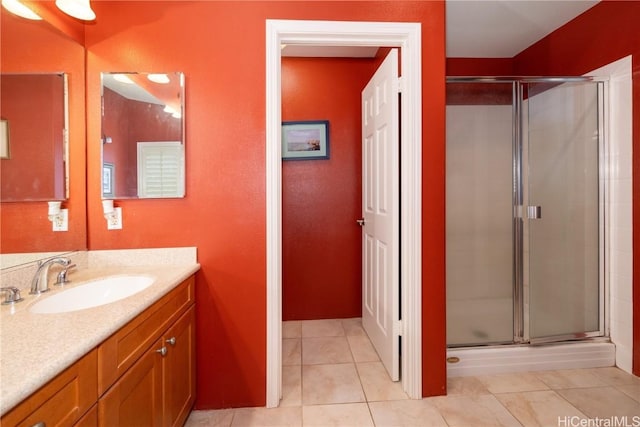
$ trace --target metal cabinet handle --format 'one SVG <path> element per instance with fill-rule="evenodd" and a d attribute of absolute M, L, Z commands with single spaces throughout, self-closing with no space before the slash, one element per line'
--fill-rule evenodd
<path fill-rule="evenodd" d="M 38 422 L 31 427 L 46 427 L 46 423 L 44 421 L 40 421 Z"/>
<path fill-rule="evenodd" d="M 172 338 L 166 339 L 168 340 L 164 341 L 172 346 L 175 346 L 176 342 L 176 338 L 174 337 L 170 337 Z"/>
<path fill-rule="evenodd" d="M 168 350 L 167 349 L 164 345 L 161 349 L 155 350 L 156 352 L 161 354 L 162 357 L 166 356 Z"/>
<path fill-rule="evenodd" d="M 357 222 L 359 226 L 363 227 L 365 224 L 365 219 L 363 218 L 359 219 L 357 219 L 356 222 Z"/>

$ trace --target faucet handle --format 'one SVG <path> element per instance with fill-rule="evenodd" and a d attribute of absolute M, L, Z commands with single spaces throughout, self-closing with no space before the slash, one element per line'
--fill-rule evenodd
<path fill-rule="evenodd" d="M 70 269 L 76 267 L 76 264 L 69 264 L 63 268 L 63 270 L 58 273 L 56 281 L 53 285 L 63 285 L 70 282 L 67 277 L 68 271 Z"/>
<path fill-rule="evenodd" d="M 5 292 L 6 292 L 5 300 L 0 304 L 5 305 L 12 304 L 16 302 L 22 301 L 23 299 L 20 294 L 20 290 L 18 288 L 14 287 L 1 287 L 0 291 Z"/>

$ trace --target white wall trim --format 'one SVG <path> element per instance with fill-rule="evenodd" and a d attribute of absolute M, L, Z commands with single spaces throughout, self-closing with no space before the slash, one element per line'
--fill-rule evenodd
<path fill-rule="evenodd" d="M 422 233 L 422 114 L 421 25 L 416 23 L 266 20 L 266 187 L 267 307 L 267 346 L 266 407 L 277 407 L 281 396 L 282 289 L 281 156 L 281 57 L 280 44 L 313 44 L 323 46 L 380 46 L 401 48 L 401 68 L 403 75 L 403 93 L 401 99 L 401 204 L 400 259 L 402 299 L 402 383 L 404 391 L 412 398 L 422 398 Z"/>
<path fill-rule="evenodd" d="M 632 203 L 633 197 L 632 166 L 632 60 L 630 55 L 585 74 L 609 80 L 605 122 L 606 126 L 607 150 L 605 155 L 606 181 L 605 221 L 606 227 L 605 255 L 606 259 L 605 276 L 606 300 L 605 309 L 610 339 L 616 346 L 615 362 L 618 367 L 630 373 L 632 369 L 633 343 L 633 280 L 632 276 L 633 264 L 633 243 Z"/>

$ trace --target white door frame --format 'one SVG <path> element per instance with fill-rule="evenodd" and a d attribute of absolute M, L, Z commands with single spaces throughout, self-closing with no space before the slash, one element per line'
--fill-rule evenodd
<path fill-rule="evenodd" d="M 401 51 L 401 91 L 400 220 L 400 263 L 402 356 L 401 361 L 402 383 L 404 391 L 412 398 L 422 398 L 422 256 L 421 252 L 422 238 L 422 107 L 421 66 L 421 23 L 416 23 L 276 20 L 266 20 L 266 200 L 267 338 L 266 407 L 278 407 L 281 394 L 282 324 L 282 212 L 281 205 L 282 189 L 281 166 L 281 44 L 303 44 L 325 46 L 372 46 L 399 47 Z"/>

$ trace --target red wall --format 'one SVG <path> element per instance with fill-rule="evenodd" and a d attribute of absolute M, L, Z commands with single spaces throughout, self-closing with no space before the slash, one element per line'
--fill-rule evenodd
<path fill-rule="evenodd" d="M 136 158 L 131 159 L 129 155 L 128 144 L 128 133 L 129 123 L 128 100 L 110 89 L 104 88 L 103 96 L 104 108 L 105 113 L 102 118 L 102 131 L 101 138 L 111 138 L 112 143 L 102 144 L 103 156 L 103 162 L 114 164 L 114 194 L 123 197 L 135 197 L 137 190 L 137 184 L 134 182 L 135 191 L 129 191 L 127 184 L 127 175 L 128 171 L 137 171 Z"/>
<path fill-rule="evenodd" d="M 39 200 L 65 199 L 64 184 L 63 142 L 64 116 L 64 84 L 62 76 L 55 74 L 30 74 L 28 75 L 3 75 L 0 84 L 0 117 L 8 122 L 9 134 L 10 158 L 1 160 L 1 189 L 2 201 Z"/>
<path fill-rule="evenodd" d="M 282 120 L 287 121 L 314 120 L 329 120 L 330 160 L 282 161 L 283 212 L 283 320 L 361 317 L 361 230 L 354 221 L 361 216 L 361 91 L 375 71 L 377 61 L 372 59 L 282 58 Z"/>
<path fill-rule="evenodd" d="M 513 58 L 446 58 L 446 76 L 507 76 L 514 75 L 513 68 Z"/>
<path fill-rule="evenodd" d="M 444 393 L 446 381 L 445 361 L 444 236 L 444 2 L 382 2 L 153 2 L 101 2 L 92 2 L 99 20 L 86 28 L 87 65 L 88 177 L 88 247 L 94 249 L 196 245 L 202 268 L 197 277 L 197 362 L 198 376 L 197 407 L 261 406 L 265 403 L 266 373 L 265 124 L 265 19 L 308 19 L 422 22 L 423 59 L 424 187 L 423 254 L 423 307 L 424 395 Z M 107 231 L 101 211 L 99 192 L 100 184 L 100 112 L 100 72 L 124 69 L 147 71 L 184 71 L 186 79 L 186 198 L 168 200 L 123 200 L 115 203 L 123 208 L 124 230 Z"/>
<path fill-rule="evenodd" d="M 2 253 L 65 251 L 83 249 L 87 248 L 86 207 L 86 185 L 85 176 L 86 156 L 85 147 L 85 82 L 84 53 L 83 47 L 60 33 L 45 22 L 39 21 L 30 21 L 13 16 L 0 7 L 0 38 L 0 68 L 3 73 L 68 72 L 69 105 L 69 161 L 71 166 L 69 179 L 70 197 L 62 206 L 69 209 L 69 232 L 53 232 L 51 223 L 47 217 L 47 202 L 24 202 L 2 203 L 0 207 L 0 248 Z"/>
<path fill-rule="evenodd" d="M 634 329 L 633 334 L 634 359 L 633 372 L 640 376 L 640 251 L 636 250 L 640 247 L 640 24 L 640 1 L 603 1 L 575 19 L 516 56 L 514 60 L 514 69 L 518 75 L 581 75 L 626 56 L 632 55 L 633 101 L 633 242 L 634 251 L 633 282 Z"/>

